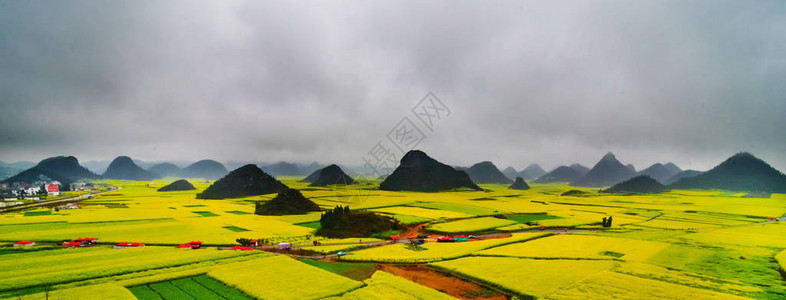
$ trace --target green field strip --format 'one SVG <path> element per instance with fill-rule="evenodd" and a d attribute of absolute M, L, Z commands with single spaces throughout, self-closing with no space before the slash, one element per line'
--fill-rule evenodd
<path fill-rule="evenodd" d="M 223 226 L 222 228 L 235 232 L 241 232 L 250 231 L 247 229 L 235 226 Z"/>
<path fill-rule="evenodd" d="M 209 211 L 193 211 L 191 212 L 199 215 L 203 217 L 215 217 L 220 216 L 220 215 L 213 213 Z"/>
<path fill-rule="evenodd" d="M 227 299 L 238 299 L 242 300 L 249 299 L 254 299 L 240 290 L 229 286 L 207 275 L 201 275 L 193 277 L 194 281 L 224 297 Z"/>
<path fill-rule="evenodd" d="M 196 299 L 167 280 L 166 282 L 161 282 L 149 284 L 148 286 L 157 293 L 163 298 L 168 300 L 171 299 Z"/>
<path fill-rule="evenodd" d="M 130 287 L 128 288 L 134 296 L 141 300 L 163 300 L 163 298 L 156 292 L 146 285 L 142 285 L 138 286 Z"/>
<path fill-rule="evenodd" d="M 170 281 L 172 284 L 184 291 L 196 299 L 215 300 L 225 299 L 218 294 L 195 281 L 190 277 L 171 280 Z"/>

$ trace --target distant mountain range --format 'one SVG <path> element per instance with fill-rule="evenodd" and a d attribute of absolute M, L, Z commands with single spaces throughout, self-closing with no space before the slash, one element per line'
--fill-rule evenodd
<path fill-rule="evenodd" d="M 0 161 L 0 180 L 2 180 L 13 176 L 19 173 L 36 165 L 36 163 L 27 161 L 22 161 L 11 163 L 7 163 Z"/>
<path fill-rule="evenodd" d="M 518 175 L 519 172 L 514 168 L 511 166 L 509 166 L 501 172 L 508 178 L 512 180 L 515 180 Z"/>
<path fill-rule="evenodd" d="M 561 166 L 542 176 L 535 180 L 536 183 L 545 183 L 568 182 L 572 182 L 579 179 L 589 171 L 589 169 L 579 164 L 574 164 L 570 166 Z"/>
<path fill-rule="evenodd" d="M 703 172 L 695 170 L 685 170 L 671 177 L 664 182 L 663 183 L 667 185 L 669 185 L 683 178 L 694 177 L 699 175 L 703 173 Z"/>
<path fill-rule="evenodd" d="M 520 177 L 521 177 L 526 180 L 531 180 L 536 179 L 546 174 L 547 172 L 538 164 L 535 163 L 531 164 L 521 171 L 515 176 Z"/>
<path fill-rule="evenodd" d="M 635 169 L 624 165 L 618 161 L 613 153 L 609 152 L 588 172 L 576 180 L 569 184 L 573 186 L 590 187 L 599 187 L 610 186 L 631 178 L 636 175 Z"/>
<path fill-rule="evenodd" d="M 175 164 L 169 163 L 160 163 L 150 167 L 148 170 L 149 171 L 157 176 L 157 177 L 162 178 L 172 176 L 176 176 L 183 170 Z"/>
<path fill-rule="evenodd" d="M 8 167 L 0 166 L 0 180 L 3 180 L 10 177 L 15 175 L 22 171 L 22 170 L 17 169 Z"/>
<path fill-rule="evenodd" d="M 590 169 L 580 165 L 561 166 L 538 177 L 534 183 L 568 182 L 573 186 L 596 187 L 611 186 L 640 175 L 644 175 L 672 189 L 718 189 L 759 192 L 786 192 L 786 176 L 752 154 L 743 152 L 733 156 L 709 171 L 682 170 L 673 163 L 656 163 L 637 173 L 631 164 L 625 165 L 618 161 L 613 153 L 607 153 Z M 57 180 L 65 186 L 79 179 L 100 179 L 149 180 L 166 177 L 218 179 L 229 173 L 222 163 L 212 160 L 204 160 L 193 163 L 182 169 L 173 163 L 144 163 L 148 168 L 143 168 L 138 161 L 126 156 L 119 156 L 106 165 L 106 170 L 101 177 L 84 166 L 73 156 L 58 156 L 45 159 L 36 164 L 28 162 L 0 163 L 0 183 L 24 182 L 29 183 L 45 180 Z M 535 163 L 518 173 L 512 166 L 501 171 L 492 163 L 487 161 L 476 164 L 469 168 L 451 167 L 434 160 L 421 151 L 414 151 L 403 158 L 393 178 L 388 177 L 380 187 L 395 190 L 435 191 L 463 187 L 479 189 L 475 183 L 488 183 L 509 184 L 513 182 L 508 176 L 528 173 L 537 174 L 543 169 Z M 304 181 L 313 182 L 317 180 L 321 167 L 319 163 L 303 164 L 282 162 L 263 166 L 260 170 L 268 170 L 278 176 L 304 176 L 311 173 Z M 336 165 L 328 181 L 338 178 L 351 179 L 342 166 Z M 23 171 L 15 168 L 30 166 Z M 91 162 L 95 166 L 100 166 L 99 162 Z"/>
<path fill-rule="evenodd" d="M 682 172 L 682 169 L 670 162 L 665 164 L 656 163 L 637 173 L 640 175 L 646 175 L 653 179 L 658 181 L 664 185 L 669 179 L 678 174 Z"/>
<path fill-rule="evenodd" d="M 492 162 L 488 161 L 483 161 L 472 166 L 464 170 L 470 177 L 474 183 L 479 184 L 510 184 L 514 181 L 505 176 Z"/>

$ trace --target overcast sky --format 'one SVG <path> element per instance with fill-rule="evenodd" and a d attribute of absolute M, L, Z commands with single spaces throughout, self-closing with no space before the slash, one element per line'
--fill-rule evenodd
<path fill-rule="evenodd" d="M 786 172 L 786 4 L 782 1 L 359 1 L 270 2 L 254 1 L 4 1 L 0 2 L 0 161 L 36 160 L 55 155 L 75 155 L 82 161 L 111 159 L 120 154 L 147 161 L 212 159 L 243 161 L 337 162 L 357 165 L 379 140 L 390 146 L 385 136 L 406 116 L 427 136 L 418 146 L 436 159 L 454 165 L 466 165 L 485 160 L 520 169 L 535 161 L 548 169 L 576 162 L 591 166 L 608 151 L 641 169 L 655 162 L 673 161 L 681 167 L 705 170 L 739 151 L 748 151 Z M 427 129 L 410 111 L 430 91 L 451 111 Z"/>

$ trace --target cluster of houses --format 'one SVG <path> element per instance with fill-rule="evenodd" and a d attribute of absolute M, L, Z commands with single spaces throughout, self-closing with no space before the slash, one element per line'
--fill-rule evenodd
<path fill-rule="evenodd" d="M 0 184 L 0 197 L 6 200 L 10 200 L 7 198 L 20 198 L 40 196 L 44 195 L 53 196 L 59 196 L 62 185 L 59 181 L 40 180 L 33 183 L 32 184 L 24 182 L 15 182 L 11 184 Z M 76 182 L 69 184 L 68 188 L 72 191 L 83 191 L 95 187 L 95 184 L 91 182 Z"/>
<path fill-rule="evenodd" d="M 24 204 L 24 200 L 33 201 L 40 201 L 42 196 L 59 196 L 61 193 L 61 188 L 62 184 L 58 181 L 41 180 L 31 184 L 23 182 L 15 182 L 11 184 L 0 184 L 0 207 L 6 207 Z M 90 182 L 76 182 L 69 185 L 70 191 L 83 191 L 95 187 L 95 184 Z"/>
<path fill-rule="evenodd" d="M 60 189 L 61 183 L 57 181 L 37 181 L 36 183 L 30 184 L 22 182 L 17 182 L 10 184 L 4 184 L 0 185 L 0 197 L 5 201 L 28 200 L 38 200 L 40 196 L 46 195 L 51 196 L 56 196 L 60 195 Z"/>

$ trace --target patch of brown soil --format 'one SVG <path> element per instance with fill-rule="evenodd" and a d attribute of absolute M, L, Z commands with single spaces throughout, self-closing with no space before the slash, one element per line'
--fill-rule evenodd
<path fill-rule="evenodd" d="M 489 236 L 481 238 L 476 239 L 478 240 L 482 240 L 495 239 L 499 239 L 512 237 L 512 235 L 510 234 L 503 234 L 501 235 Z"/>
<path fill-rule="evenodd" d="M 419 284 L 445 293 L 451 296 L 462 299 L 477 299 L 500 300 L 510 299 L 510 296 L 499 291 L 471 282 L 455 277 L 444 274 L 429 268 L 425 265 L 383 265 L 381 264 L 376 266 L 377 269 L 390 273 L 409 280 Z"/>

